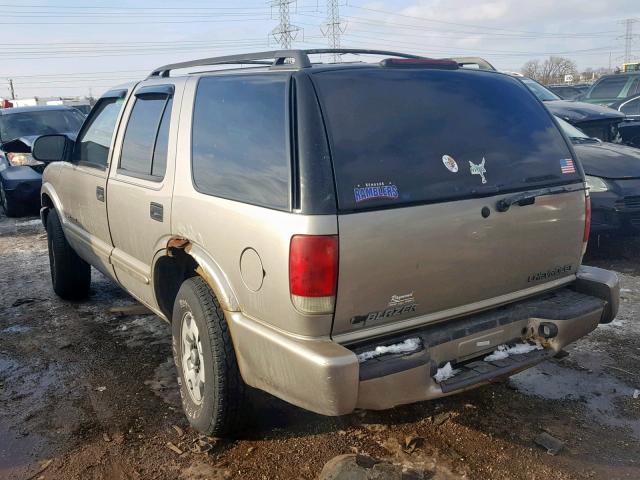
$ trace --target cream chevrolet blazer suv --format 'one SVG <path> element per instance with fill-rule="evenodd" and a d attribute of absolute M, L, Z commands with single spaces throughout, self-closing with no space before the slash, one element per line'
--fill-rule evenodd
<path fill-rule="evenodd" d="M 261 389 L 302 408 L 325 415 L 342 415 L 357 409 L 378 409 L 445 396 L 502 379 L 560 353 L 563 347 L 616 317 L 620 289 L 615 273 L 580 265 L 589 235 L 590 205 L 584 174 L 567 138 L 539 100 L 518 79 L 496 72 L 463 68 L 456 60 L 432 59 L 393 52 L 346 50 L 285 50 L 205 59 L 160 67 L 142 81 L 108 91 L 96 103 L 76 138 L 51 134 L 37 138 L 32 154 L 47 165 L 41 190 L 42 218 L 47 230 L 53 291 L 65 300 L 88 297 L 92 265 L 171 325 L 183 407 L 193 428 L 212 435 L 233 434 L 240 426 L 249 387 Z M 311 63 L 310 56 L 323 53 L 356 54 L 370 62 Z"/>

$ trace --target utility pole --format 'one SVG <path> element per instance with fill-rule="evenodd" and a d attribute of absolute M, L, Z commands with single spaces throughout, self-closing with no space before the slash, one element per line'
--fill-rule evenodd
<path fill-rule="evenodd" d="M 272 30 L 271 34 L 282 49 L 290 49 L 293 41 L 297 36 L 297 34 L 300 30 L 300 28 L 290 23 L 290 5 L 294 3 L 297 0 L 273 0 L 271 4 L 278 7 L 279 19 L 279 25 Z"/>
<path fill-rule="evenodd" d="M 9 86 L 11 94 L 11 99 L 14 100 L 15 100 L 15 92 L 14 88 L 13 81 L 12 79 L 9 79 Z"/>
<path fill-rule="evenodd" d="M 327 0 L 327 18 L 321 30 L 323 34 L 327 37 L 329 48 L 335 49 L 339 49 L 341 45 L 340 40 L 341 33 L 344 33 L 344 26 L 341 22 L 339 8 L 340 7 L 339 0 Z M 340 63 L 340 55 L 337 53 L 333 53 L 333 63 Z"/>

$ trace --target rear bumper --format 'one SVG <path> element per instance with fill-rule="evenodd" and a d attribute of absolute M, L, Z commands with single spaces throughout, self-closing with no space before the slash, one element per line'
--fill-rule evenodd
<path fill-rule="evenodd" d="M 400 405 L 449 395 L 482 385 L 516 373 L 558 353 L 565 346 L 595 329 L 600 322 L 611 322 L 617 312 L 619 292 L 618 278 L 610 271 L 582 266 L 575 284 L 566 288 L 472 316 L 421 328 L 395 336 L 347 347 L 328 340 L 313 340 L 295 337 L 279 332 L 238 312 L 226 312 L 241 372 L 245 382 L 303 408 L 325 415 L 340 415 L 349 413 L 356 408 L 385 409 Z M 523 355 L 516 355 L 504 362 L 483 362 L 483 358 L 502 344 L 525 340 L 538 342 L 545 348 Z M 378 346 L 396 344 L 411 338 L 419 339 L 417 348 L 411 352 L 390 354 L 359 362 L 357 354 L 373 350 Z M 437 383 L 433 378 L 438 368 L 448 362 L 463 370 L 461 374 L 448 381 Z"/>

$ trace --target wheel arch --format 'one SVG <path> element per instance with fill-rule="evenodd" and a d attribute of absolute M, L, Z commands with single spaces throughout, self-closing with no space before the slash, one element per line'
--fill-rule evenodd
<path fill-rule="evenodd" d="M 216 296 L 223 310 L 228 311 L 240 311 L 237 298 L 226 275 L 215 260 L 200 246 L 188 239 L 173 236 L 167 243 L 165 248 L 159 252 L 154 260 L 153 276 L 154 292 L 157 304 L 167 319 L 171 319 L 174 303 L 179 289 L 183 282 L 193 276 L 201 276 L 209 286 Z"/>
<path fill-rule="evenodd" d="M 65 222 L 65 218 L 62 214 L 61 202 L 57 194 L 51 185 L 47 183 L 43 183 L 40 196 L 41 200 L 41 206 L 40 213 L 41 219 L 45 228 L 49 211 L 52 208 L 59 212 L 60 220 L 61 224 Z"/>

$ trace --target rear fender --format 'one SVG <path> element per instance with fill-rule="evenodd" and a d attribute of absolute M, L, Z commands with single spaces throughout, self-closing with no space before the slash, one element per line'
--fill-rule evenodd
<path fill-rule="evenodd" d="M 196 244 L 188 243 L 185 248 L 185 252 L 193 258 L 199 266 L 196 272 L 202 276 L 211 288 L 216 296 L 223 310 L 228 311 L 239 312 L 240 308 L 236 295 L 227 277 L 214 259 L 201 247 Z"/>

